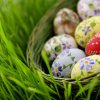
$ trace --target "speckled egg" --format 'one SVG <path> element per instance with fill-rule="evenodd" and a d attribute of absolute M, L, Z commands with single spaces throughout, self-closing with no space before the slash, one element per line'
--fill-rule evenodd
<path fill-rule="evenodd" d="M 77 27 L 75 33 L 75 38 L 77 42 L 81 47 L 85 48 L 87 43 L 89 42 L 89 41 L 95 34 L 100 32 L 100 17 L 98 16 L 94 16 L 96 17 L 92 17 L 81 22 Z"/>
<path fill-rule="evenodd" d="M 71 71 L 73 67 L 75 64 L 76 63 L 78 63 L 76 62 L 85 57 L 85 55 L 84 51 L 81 50 L 77 48 L 73 48 L 71 49 L 67 49 L 65 50 L 57 56 L 57 57 L 54 61 L 52 65 L 52 72 L 55 77 L 68 77 L 66 78 L 71 77 Z"/>
<path fill-rule="evenodd" d="M 89 56 L 82 59 L 77 62 L 73 68 L 71 74 L 71 78 L 74 79 L 79 79 L 84 78 L 96 73 L 100 72 L 100 56 L 98 55 L 92 55 L 94 56 Z"/>
<path fill-rule="evenodd" d="M 77 14 L 73 11 L 72 10 L 67 8 L 64 8 L 60 10 L 57 14 L 54 20 L 54 28 L 55 34 L 60 35 L 61 34 L 65 34 L 63 33 L 68 34 L 74 36 L 75 29 L 76 27 L 79 23 L 79 18 Z"/>
<path fill-rule="evenodd" d="M 46 52 L 47 56 L 48 57 L 50 62 L 54 60 L 57 56 L 59 54 L 64 50 L 67 49 L 73 48 L 77 48 L 77 45 L 73 37 L 69 35 L 63 34 L 61 35 L 55 36 L 48 40 L 44 46 L 43 50 Z"/>
<path fill-rule="evenodd" d="M 77 9 L 78 13 L 81 18 L 82 20 L 83 18 L 83 20 L 92 16 L 100 16 L 100 0 L 80 0 L 77 6 Z"/>
<path fill-rule="evenodd" d="M 99 56 L 100 52 L 100 33 L 96 33 L 96 35 L 94 35 L 94 37 L 90 40 L 86 46 L 85 51 L 85 52 L 87 56 L 95 54 L 98 54 Z"/>

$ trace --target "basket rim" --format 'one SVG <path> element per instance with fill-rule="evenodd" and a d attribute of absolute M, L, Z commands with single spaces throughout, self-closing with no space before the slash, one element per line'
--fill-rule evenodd
<path fill-rule="evenodd" d="M 53 80 L 58 83 L 63 84 L 63 81 L 67 83 L 65 84 L 69 84 L 69 83 L 73 85 L 79 85 L 77 83 L 79 82 L 84 85 L 87 84 L 87 83 L 95 78 L 99 79 L 100 77 L 100 72 L 94 73 L 88 76 L 78 79 L 64 78 L 56 77 L 52 75 L 52 76 L 49 74 L 47 74 L 43 71 L 37 67 L 34 68 L 39 71 L 47 83 L 50 82 L 51 83 L 52 83 L 52 79 Z M 47 81 L 48 81 L 48 82 L 47 82 Z"/>

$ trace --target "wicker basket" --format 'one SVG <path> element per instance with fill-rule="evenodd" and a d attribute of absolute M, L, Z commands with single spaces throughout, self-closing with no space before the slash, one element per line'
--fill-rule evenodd
<path fill-rule="evenodd" d="M 67 83 L 65 84 L 72 83 L 70 84 L 75 85 L 75 88 L 78 88 L 79 87 L 77 83 L 78 82 L 69 78 L 61 78 L 53 77 L 45 73 L 43 70 L 47 68 L 46 67 L 42 59 L 41 55 L 41 51 L 45 43 L 49 38 L 53 36 L 53 20 L 55 16 L 57 11 L 62 8 L 67 7 L 73 9 L 75 11 L 76 11 L 76 7 L 78 0 L 60 0 L 50 9 L 49 10 L 45 15 L 39 22 L 34 29 L 31 35 L 28 43 L 27 54 L 27 61 L 29 66 L 33 66 L 34 67 L 35 65 L 35 69 L 40 71 L 42 73 L 43 77 L 48 84 L 52 83 L 54 81 L 60 85 L 62 85 L 64 81 L 65 82 Z M 100 73 L 95 73 L 97 74 L 94 74 L 88 77 L 84 78 L 80 80 L 80 83 L 82 83 L 82 85 L 86 84 L 94 78 L 97 77 L 99 80 L 100 74 Z"/>

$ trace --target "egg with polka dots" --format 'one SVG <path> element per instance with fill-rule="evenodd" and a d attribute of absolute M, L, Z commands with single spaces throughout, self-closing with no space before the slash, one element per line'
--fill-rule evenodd
<path fill-rule="evenodd" d="M 100 53 L 100 33 L 96 33 L 98 34 L 94 35 L 94 37 L 90 40 L 86 46 L 85 51 L 87 56 L 88 55 L 98 54 L 99 56 Z"/>

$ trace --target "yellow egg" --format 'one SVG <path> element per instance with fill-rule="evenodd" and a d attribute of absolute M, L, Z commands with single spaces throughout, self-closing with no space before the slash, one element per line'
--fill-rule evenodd
<path fill-rule="evenodd" d="M 100 56 L 98 55 L 94 55 L 92 56 L 86 57 L 78 61 L 73 68 L 71 74 L 71 78 L 73 79 L 77 79 L 78 77 L 78 79 L 87 77 L 93 74 L 100 72 Z"/>
<path fill-rule="evenodd" d="M 85 47 L 88 42 L 94 35 L 96 33 L 100 32 L 100 16 L 94 16 L 96 17 L 92 17 L 81 22 L 77 27 L 75 33 L 75 38 L 77 42 L 81 47 L 85 48 Z"/>

